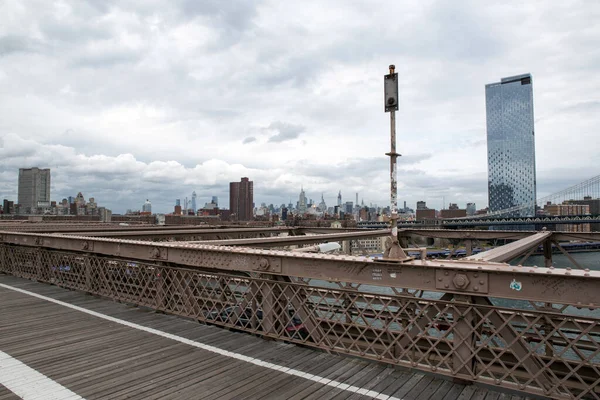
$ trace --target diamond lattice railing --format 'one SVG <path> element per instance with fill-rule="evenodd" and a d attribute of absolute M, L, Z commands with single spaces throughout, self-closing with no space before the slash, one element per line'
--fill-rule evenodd
<path fill-rule="evenodd" d="M 516 302 L 512 309 L 504 300 L 498 307 L 495 300 L 481 297 L 426 293 L 408 288 L 391 288 L 263 274 L 194 269 L 70 252 L 51 251 L 39 248 L 0 245 L 0 272 L 53 284 L 196 319 L 203 322 L 333 351 L 406 366 L 471 381 L 475 380 L 554 398 L 600 399 L 600 320 L 598 309 L 582 310 L 559 304 L 534 304 L 530 302 Z"/>

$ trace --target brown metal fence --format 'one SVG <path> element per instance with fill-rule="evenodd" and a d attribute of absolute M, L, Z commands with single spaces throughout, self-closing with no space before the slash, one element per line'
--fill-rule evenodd
<path fill-rule="evenodd" d="M 47 250 L 42 248 L 0 245 L 0 272 L 53 284 L 196 319 L 203 322 L 333 351 L 437 373 L 469 381 L 476 381 L 555 398 L 600 399 L 600 320 L 597 309 L 579 309 L 567 305 L 509 301 L 473 296 L 427 292 L 389 287 L 382 287 L 255 273 L 192 269 L 164 264 L 97 256 L 92 254 Z"/>

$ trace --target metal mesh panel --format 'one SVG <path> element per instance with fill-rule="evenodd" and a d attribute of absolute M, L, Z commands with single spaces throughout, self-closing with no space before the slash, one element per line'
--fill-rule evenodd
<path fill-rule="evenodd" d="M 83 291 L 196 319 L 203 322 L 337 352 L 433 372 L 471 381 L 481 381 L 535 394 L 558 398 L 581 398 L 600 399 L 600 319 L 596 310 L 581 310 L 559 305 L 535 305 L 529 302 L 516 303 L 513 307 L 495 305 L 495 299 L 465 295 L 440 294 L 436 297 L 419 291 L 396 288 L 378 288 L 341 282 L 329 282 L 265 274 L 227 273 L 179 268 L 175 266 L 100 257 L 92 255 L 4 245 L 0 247 L 0 272 Z"/>

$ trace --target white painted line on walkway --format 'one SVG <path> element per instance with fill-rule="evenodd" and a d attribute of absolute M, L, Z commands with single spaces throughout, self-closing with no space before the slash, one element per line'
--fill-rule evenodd
<path fill-rule="evenodd" d="M 75 400 L 83 398 L 53 380 L 42 374 L 6 353 L 0 351 L 0 383 L 15 394 L 25 400 L 45 399 L 50 400 Z"/>
<path fill-rule="evenodd" d="M 338 381 L 332 380 L 319 376 L 278 365 L 240 354 L 225 350 L 209 345 L 155 329 L 106 315 L 58 300 L 32 292 L 0 283 L 0 287 L 18 292 L 50 302 L 97 317 L 129 327 L 150 333 L 198 348 L 255 365 L 284 373 L 290 375 L 303 378 L 314 382 L 355 393 L 360 390 L 364 395 L 383 400 L 403 400 L 377 392 L 360 388 L 361 387 L 351 386 Z"/>

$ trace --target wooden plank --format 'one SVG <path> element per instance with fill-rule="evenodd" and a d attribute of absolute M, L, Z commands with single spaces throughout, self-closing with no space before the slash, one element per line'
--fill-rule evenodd
<path fill-rule="evenodd" d="M 470 400 L 484 400 L 486 396 L 488 393 L 487 389 L 482 388 L 478 386 Z"/>
<path fill-rule="evenodd" d="M 459 395 L 456 399 L 457 400 L 470 400 L 473 396 L 477 388 L 473 385 L 466 385 Z M 450 400 L 454 400 L 452 399 L 447 399 Z"/>
<path fill-rule="evenodd" d="M 435 378 L 430 375 L 424 375 L 414 386 L 407 391 L 404 390 L 408 387 L 406 385 L 398 391 L 396 392 L 395 397 L 399 397 L 403 399 L 410 400 L 414 400 L 424 390 L 429 386 L 434 384 Z"/>
<path fill-rule="evenodd" d="M 440 378 L 434 378 L 425 388 L 423 388 L 414 390 L 416 391 L 414 398 L 417 400 L 426 400 L 433 399 L 437 400 L 440 398 L 434 395 L 440 387 L 442 387 L 446 383 L 450 383 Z"/>
<path fill-rule="evenodd" d="M 394 392 L 389 395 L 399 398 L 402 398 L 405 394 L 410 392 L 421 380 L 425 378 L 424 374 L 415 373 L 400 387 Z"/>
<path fill-rule="evenodd" d="M 324 377 L 330 374 L 345 364 L 345 360 L 340 357 L 322 354 L 321 355 L 310 358 L 308 362 L 303 364 L 296 369 L 319 376 Z M 265 395 L 264 399 L 277 400 L 283 398 L 287 398 L 300 393 L 304 393 L 308 394 L 320 389 L 320 385 L 316 385 L 314 381 L 305 379 L 297 384 Z"/>
<path fill-rule="evenodd" d="M 0 400 L 21 400 L 21 398 L 1 384 L 0 385 Z"/>
<path fill-rule="evenodd" d="M 451 386 L 447 391 L 443 391 L 441 387 L 437 392 L 436 392 L 442 400 L 454 400 L 458 398 L 464 390 L 466 386 L 461 384 L 455 383 L 450 382 Z"/>
<path fill-rule="evenodd" d="M 360 361 L 351 359 L 353 360 L 348 360 L 348 368 L 343 369 L 339 371 L 339 373 L 334 372 L 326 378 L 343 383 L 355 374 L 361 370 L 366 367 L 367 363 Z M 327 386 L 323 385 L 320 389 L 313 393 L 305 397 L 305 399 L 321 399 L 335 396 L 343 391 L 335 388 L 331 386 Z"/>
<path fill-rule="evenodd" d="M 230 383 L 231 387 L 211 393 L 206 399 L 219 399 L 223 396 L 229 397 L 231 398 L 240 395 L 260 382 L 249 383 L 258 378 L 263 378 L 264 372 L 259 370 L 258 374 L 254 371 L 249 370 L 244 372 L 240 377 L 234 377 L 230 379 Z M 322 353 L 312 354 L 313 355 L 304 353 L 288 360 L 284 365 L 289 366 L 287 367 L 305 371 L 312 368 L 306 366 L 307 362 L 311 361 L 315 364 L 322 364 L 327 357 Z M 301 383 L 309 382 L 308 380 L 302 379 Z M 275 376 L 278 374 L 271 374 L 271 376 Z"/>
<path fill-rule="evenodd" d="M 150 392 L 143 391 L 134 395 L 133 398 L 138 398 L 148 400 L 157 399 L 161 399 L 168 395 L 180 395 L 184 398 L 194 397 L 193 393 L 198 393 L 202 388 L 203 398 L 206 398 L 211 392 L 207 387 L 202 387 L 202 383 L 206 381 L 207 377 L 192 370 L 189 376 L 179 379 L 169 380 L 168 384 L 164 385 Z M 227 374 L 221 374 L 211 379 L 210 385 L 215 387 L 213 392 L 232 387 L 231 383 L 232 377 L 235 377 L 235 381 L 243 380 L 243 375 L 245 371 L 251 371 L 255 373 L 263 373 L 263 369 L 244 362 L 241 362 L 235 365 Z M 272 348 L 272 352 L 278 352 L 278 349 Z"/>
<path fill-rule="evenodd" d="M 443 379 L 442 382 L 432 394 L 427 398 L 423 397 L 425 396 L 420 396 L 416 399 L 420 400 L 431 399 L 440 400 L 444 398 L 449 392 L 451 390 L 455 387 L 456 384 L 448 380 Z"/>
<path fill-rule="evenodd" d="M 260 392 L 267 392 L 280 384 L 282 380 L 293 381 L 304 381 L 304 379 L 300 378 L 276 371 L 265 369 L 259 367 L 256 374 L 247 374 L 243 380 L 236 376 L 232 376 L 229 383 L 235 382 L 239 384 L 224 387 L 227 390 L 222 390 L 207 396 L 207 399 L 212 398 L 226 399 L 229 398 L 248 398 L 253 396 L 253 393 Z M 311 358 L 311 355 L 307 354 L 299 358 L 293 358 L 285 365 L 290 368 L 296 368 L 304 363 Z M 314 354 L 312 359 L 315 359 Z"/>
<path fill-rule="evenodd" d="M 395 392 L 399 388 L 407 382 L 413 375 L 414 373 L 403 370 L 397 369 L 392 367 L 393 372 L 389 376 L 387 379 L 379 383 L 372 388 L 373 391 L 381 393 L 388 396 Z"/>
<path fill-rule="evenodd" d="M 385 370 L 384 366 L 372 363 L 359 371 L 344 382 L 346 384 L 359 388 L 363 388 L 363 385 L 373 379 L 377 374 L 381 373 Z M 353 394 L 347 390 L 342 393 L 332 398 L 335 399 L 346 399 Z"/>

